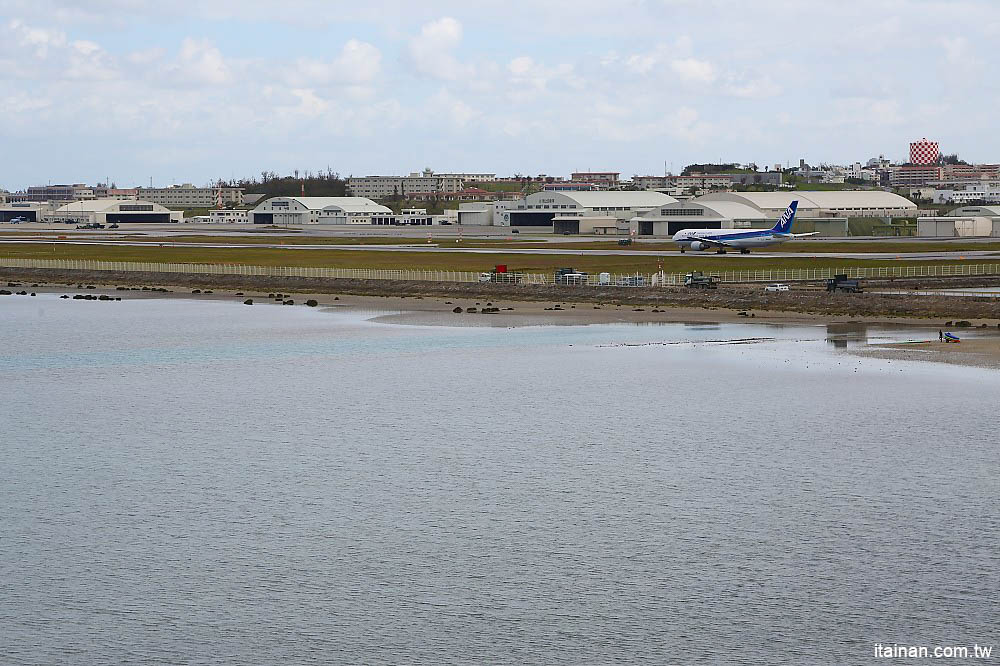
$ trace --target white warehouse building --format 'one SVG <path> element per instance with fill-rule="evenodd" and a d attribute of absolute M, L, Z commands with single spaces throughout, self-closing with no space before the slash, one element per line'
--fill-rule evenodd
<path fill-rule="evenodd" d="M 164 223 L 178 223 L 183 221 L 183 211 L 172 211 L 161 205 L 147 201 L 108 199 L 93 199 L 89 200 L 71 202 L 43 215 L 42 221 L 49 223 L 69 222 L 79 224 Z"/>
<path fill-rule="evenodd" d="M 385 225 L 392 224 L 394 217 L 392 210 L 369 199 L 361 197 L 273 197 L 261 203 L 251 211 L 251 223 L 256 224 L 293 225 L 320 224 L 349 225 Z"/>
<path fill-rule="evenodd" d="M 655 191 L 543 191 L 529 195 L 510 206 L 504 215 L 509 215 L 509 224 L 513 227 L 551 227 L 555 233 L 617 233 L 619 228 L 627 230 L 628 220 L 636 215 L 678 201 L 672 197 Z"/>
<path fill-rule="evenodd" d="M 770 217 L 777 218 L 782 214 L 792 200 L 798 200 L 798 216 L 803 218 L 860 217 L 916 217 L 918 212 L 917 205 L 905 197 L 879 190 L 838 190 L 834 191 L 730 192 L 708 194 L 697 198 L 697 201 L 731 201 L 755 207 Z"/>
<path fill-rule="evenodd" d="M 854 217 L 886 218 L 905 217 L 917 217 L 917 206 L 913 202 L 896 194 L 875 190 L 841 190 L 831 191 L 738 192 L 713 193 L 671 205 L 660 206 L 630 220 L 630 233 L 641 236 L 669 237 L 678 231 L 689 228 L 721 229 L 764 228 L 771 226 L 780 216 L 792 201 L 798 201 L 795 232 L 816 232 L 823 236 L 843 237 L 848 235 L 848 219 Z"/>
<path fill-rule="evenodd" d="M 951 211 L 944 217 L 924 217 L 918 218 L 918 224 L 917 235 L 923 237 L 1000 237 L 1000 206 L 965 206 Z"/>

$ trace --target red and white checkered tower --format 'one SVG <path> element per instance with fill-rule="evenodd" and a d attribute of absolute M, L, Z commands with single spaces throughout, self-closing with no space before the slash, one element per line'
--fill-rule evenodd
<path fill-rule="evenodd" d="M 937 163 L 939 156 L 939 146 L 938 142 L 930 141 L 924 138 L 919 141 L 911 142 L 909 146 L 910 163 L 917 165 L 928 165 Z"/>

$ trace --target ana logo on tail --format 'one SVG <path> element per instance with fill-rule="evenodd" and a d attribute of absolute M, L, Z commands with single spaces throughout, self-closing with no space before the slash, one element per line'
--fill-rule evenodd
<path fill-rule="evenodd" d="M 794 200 L 789 205 L 777 222 L 772 231 L 784 234 L 790 233 L 793 221 L 796 213 L 798 201 Z"/>

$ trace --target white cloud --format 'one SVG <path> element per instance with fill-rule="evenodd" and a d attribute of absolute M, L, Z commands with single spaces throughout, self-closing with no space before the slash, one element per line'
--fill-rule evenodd
<path fill-rule="evenodd" d="M 13 19 L 8 24 L 8 30 L 12 32 L 17 43 L 20 47 L 31 49 L 38 58 L 47 58 L 50 49 L 63 47 L 66 43 L 66 34 L 60 31 L 28 26 L 19 19 Z"/>
<path fill-rule="evenodd" d="M 990 0 L 889 0 L 885 3 L 843 2 L 835 5 L 778 0 L 761 8 L 722 0 L 574 0 L 511 0 L 499 6 L 446 0 L 430 3 L 384 0 L 344 8 L 324 0 L 286 0 L 278 17 L 267 0 L 173 0 L 5 0 L 0 36 L 0 133 L 5 149 L 29 156 L 0 176 L 7 186 L 28 178 L 44 183 L 53 164 L 25 142 L 41 135 L 74 147 L 60 164 L 79 165 L 105 153 L 111 137 L 138 148 L 114 158 L 138 173 L 150 173 L 144 161 L 172 163 L 170 175 L 200 182 L 218 176 L 219 155 L 231 156 L 238 174 L 246 164 L 280 170 L 288 160 L 331 159 L 340 171 L 401 170 L 400 157 L 442 145 L 440 161 L 454 156 L 491 170 L 534 170 L 555 173 L 591 161 L 624 171 L 650 169 L 647 158 L 696 161 L 741 155 L 778 163 L 804 155 L 830 161 L 905 154 L 905 142 L 918 132 L 942 139 L 942 149 L 970 159 L 996 160 L 1000 142 L 990 131 L 996 90 L 979 82 L 1000 58 L 986 47 L 1000 32 L 1000 3 Z M 927 100 L 948 100 L 958 81 L 968 103 L 930 108 Z M 201 167 L 184 159 L 200 153 L 174 150 L 179 140 L 213 156 Z M 476 141 L 449 141 L 464 128 Z"/>
<path fill-rule="evenodd" d="M 670 65 L 672 70 L 683 80 L 696 83 L 712 83 L 716 78 L 716 73 L 715 68 L 710 62 L 693 58 L 679 59 L 673 60 Z"/>
<path fill-rule="evenodd" d="M 482 117 L 483 114 L 461 98 L 454 95 L 447 90 L 442 89 L 427 100 L 427 112 L 432 123 L 436 123 L 443 119 L 448 121 L 445 126 L 455 127 L 461 129 L 468 127 L 472 122 Z"/>
<path fill-rule="evenodd" d="M 742 82 L 735 81 L 726 86 L 725 92 L 735 97 L 748 98 L 772 98 L 778 96 L 783 92 L 783 88 L 769 77 L 765 76 L 760 78 Z"/>
<path fill-rule="evenodd" d="M 512 88 L 511 94 L 522 95 L 526 92 L 538 92 L 547 90 L 554 83 L 564 84 L 572 88 L 577 88 L 580 80 L 574 73 L 573 65 L 562 63 L 550 67 L 538 62 L 528 56 L 520 56 L 510 61 L 507 66 Z"/>
<path fill-rule="evenodd" d="M 126 60 L 131 63 L 136 65 L 145 66 L 163 58 L 166 54 L 166 50 L 159 47 L 154 47 L 147 49 L 134 51 L 126 55 Z"/>
<path fill-rule="evenodd" d="M 956 36 L 954 37 L 942 37 L 938 39 L 938 43 L 944 50 L 946 60 L 949 64 L 969 67 L 970 66 L 977 66 L 981 64 L 980 60 L 973 53 L 968 40 L 962 36 Z"/>
<path fill-rule="evenodd" d="M 207 40 L 190 38 L 185 38 L 182 42 L 178 57 L 176 62 L 168 66 L 167 71 L 179 84 L 184 85 L 200 84 L 221 85 L 229 83 L 232 77 L 230 68 L 220 50 Z"/>
<path fill-rule="evenodd" d="M 408 51 L 412 64 L 418 72 L 431 77 L 447 80 L 455 80 L 472 75 L 474 68 L 459 61 L 451 52 L 462 42 L 463 30 L 460 22 L 449 16 L 422 25 L 420 34 L 410 39 Z"/>
<path fill-rule="evenodd" d="M 316 85 L 345 84 L 364 84 L 372 82 L 381 71 L 381 53 L 379 49 L 368 43 L 352 39 L 345 44 L 336 58 L 328 62 L 305 58 L 298 58 L 292 77 L 294 81 L 303 81 Z"/>
<path fill-rule="evenodd" d="M 329 110 L 330 106 L 329 102 L 318 97 L 314 90 L 308 89 L 291 89 L 291 94 L 298 99 L 298 104 L 287 108 L 293 112 L 302 115 L 315 117 L 324 114 Z"/>

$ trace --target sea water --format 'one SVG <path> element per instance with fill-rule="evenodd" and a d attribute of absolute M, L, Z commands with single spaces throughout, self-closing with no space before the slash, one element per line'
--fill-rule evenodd
<path fill-rule="evenodd" d="M 1000 374 L 989 370 L 860 358 L 842 352 L 863 340 L 906 338 L 908 333 L 849 327 L 692 324 L 490 327 L 407 326 L 374 322 L 370 313 L 190 300 L 68 301 L 44 295 L 0 299 L 0 455 L 0 662 L 16 664 L 355 664 L 868 663 L 876 645 L 998 645 L 998 413 Z"/>

